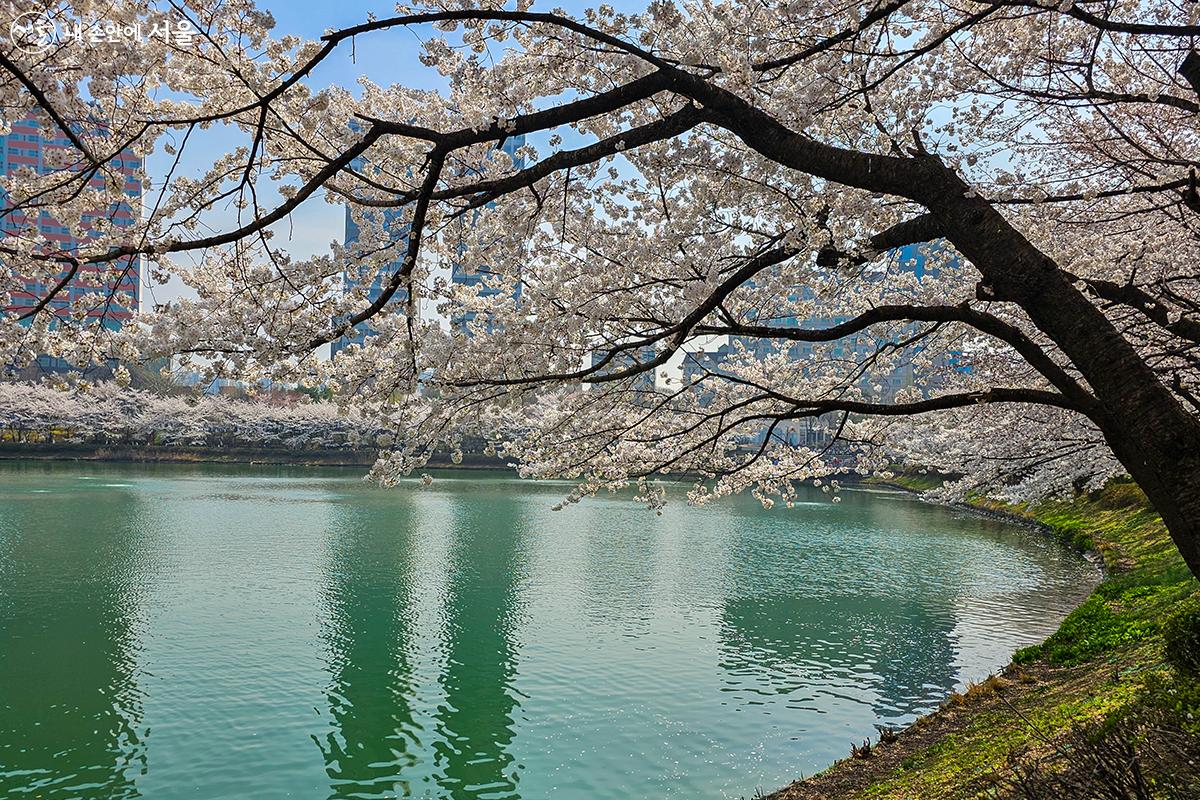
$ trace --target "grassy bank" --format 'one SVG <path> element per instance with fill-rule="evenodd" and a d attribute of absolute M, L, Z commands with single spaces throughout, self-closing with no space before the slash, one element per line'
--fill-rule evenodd
<path fill-rule="evenodd" d="M 873 741 L 866 756 L 861 750 L 820 774 L 771 795 L 772 800 L 814 800 L 824 798 L 931 800 L 938 798 L 1189 798 L 1200 797 L 1200 687 L 1195 674 L 1200 661 L 1200 585 L 1188 572 L 1159 520 L 1135 485 L 1117 483 L 1092 496 L 1019 508 L 981 499 L 976 507 L 1032 519 L 1070 546 L 1100 554 L 1108 577 L 1046 642 L 1017 652 L 1004 672 L 949 698 L 938 710 L 886 741 Z M 929 489 L 928 477 L 900 483 L 910 489 Z"/>

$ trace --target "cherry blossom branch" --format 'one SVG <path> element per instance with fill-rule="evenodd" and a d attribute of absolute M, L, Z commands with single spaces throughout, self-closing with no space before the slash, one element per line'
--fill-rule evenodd
<path fill-rule="evenodd" d="M 1073 402 L 1075 409 L 1094 412 L 1098 401 L 1019 328 L 994 316 L 963 305 L 953 306 L 884 305 L 876 307 L 838 325 L 816 329 L 735 324 L 696 326 L 696 335 L 731 335 L 808 342 L 829 342 L 839 340 L 881 323 L 890 322 L 960 322 L 1007 343 L 1032 366 Z"/>
<path fill-rule="evenodd" d="M 926 213 L 898 223 L 870 237 L 867 248 L 853 253 L 847 253 L 830 246 L 822 248 L 817 255 L 817 265 L 824 267 L 833 267 L 844 261 L 848 262 L 847 266 L 854 267 L 862 266 L 874 258 L 891 250 L 909 245 L 933 241 L 943 236 L 940 224 L 933 215 Z"/>
<path fill-rule="evenodd" d="M 779 247 L 753 256 L 718 285 L 712 293 L 679 321 L 651 335 L 616 344 L 591 366 L 573 371 L 517 377 L 496 378 L 451 382 L 447 384 L 460 388 L 476 386 L 516 386 L 540 383 L 583 381 L 596 384 L 619 381 L 654 369 L 666 363 L 685 342 L 694 328 L 734 291 L 764 269 L 782 263 L 800 252 L 796 249 Z M 608 372 L 603 371 L 622 354 L 642 349 L 669 338 L 667 346 L 650 359 Z"/>
<path fill-rule="evenodd" d="M 360 34 L 395 27 L 443 22 L 506 21 L 531 24 L 544 23 L 571 31 L 637 57 L 660 69 L 670 67 L 669 63 L 642 48 L 616 36 L 611 35 L 566 16 L 554 13 L 512 11 L 481 9 L 464 9 L 411 14 L 367 22 L 340 30 L 322 37 L 323 41 L 335 44 Z"/>
<path fill-rule="evenodd" d="M 625 151 L 679 136 L 707 119 L 704 110 L 688 104 L 683 108 L 655 122 L 635 127 L 575 150 L 560 151 L 511 176 L 454 188 L 438 193 L 435 199 L 448 199 L 458 196 L 470 196 L 467 209 L 479 208 L 502 196 L 531 185 L 541 178 L 563 170 L 596 162 L 602 159 Z"/>
<path fill-rule="evenodd" d="M 304 347 L 309 351 L 340 338 L 359 324 L 369 320 L 385 308 L 401 287 L 407 287 L 408 312 L 405 316 L 411 342 L 414 334 L 415 315 L 415 299 L 411 284 L 411 276 L 417 260 L 426 223 L 433 190 L 440 178 L 445 159 L 445 152 L 436 146 L 429 156 L 429 163 L 420 193 L 414 205 L 413 218 L 408 228 L 406 250 L 400 267 L 390 276 L 386 285 L 375 300 L 361 311 L 352 315 L 327 335 L 310 340 Z"/>
<path fill-rule="evenodd" d="M 906 5 L 912 0 L 889 0 L 889 2 L 880 4 L 866 14 L 856 26 L 846 28 L 836 34 L 827 37 L 815 44 L 788 56 L 755 63 L 752 68 L 756 71 L 763 72 L 790 66 L 827 50 L 836 45 L 851 39 L 860 34 L 873 24 L 886 18 Z"/>
<path fill-rule="evenodd" d="M 1103 299 L 1137 311 L 1160 327 L 1179 337 L 1200 344 L 1200 321 L 1180 314 L 1174 315 L 1169 307 L 1141 288 L 1131 282 L 1122 284 L 1102 279 L 1082 279 L 1083 283 L 1097 296 Z"/>
<path fill-rule="evenodd" d="M 93 164 L 99 163 L 88 147 L 79 137 L 68 122 L 62 117 L 43 91 L 4 53 L 0 50 L 0 66 L 15 77 L 53 121 L 66 138 Z"/>
<path fill-rule="evenodd" d="M 1075 19 L 1099 30 L 1111 33 L 1177 37 L 1200 37 L 1200 25 L 1176 25 L 1157 23 L 1139 23 L 1114 20 L 1093 14 L 1081 7 L 1081 2 L 1069 2 L 1065 4 L 1045 4 L 1032 0 L 990 0 L 994 5 L 1035 9 L 1043 11 L 1055 11 Z"/>
<path fill-rule="evenodd" d="M 741 383 L 763 390 L 764 397 L 792 405 L 792 410 L 775 416 L 790 419 L 817 417 L 830 412 L 844 412 L 874 416 L 912 416 L 932 412 L 992 403 L 1023 403 L 1055 407 L 1082 413 L 1082 409 L 1065 396 L 1056 392 L 1032 388 L 996 387 L 975 391 L 942 395 L 911 402 L 881 403 L 842 398 L 820 399 L 796 398 L 736 377 L 722 376 L 736 383 Z"/>

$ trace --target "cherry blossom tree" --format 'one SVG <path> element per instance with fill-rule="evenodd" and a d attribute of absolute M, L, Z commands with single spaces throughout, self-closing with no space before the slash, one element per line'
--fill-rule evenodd
<path fill-rule="evenodd" d="M 106 382 L 64 381 L 35 383 L 0 382 L 0 430 L 6 439 L 17 442 L 48 440 L 73 443 L 212 447 L 221 446 L 264 449 L 315 450 L 374 449 L 389 432 L 373 427 L 356 415 L 343 413 L 335 404 L 306 402 L 278 406 L 259 400 L 207 395 L 159 395 Z"/>
<path fill-rule="evenodd" d="M 8 287 L 38 282 L 45 302 L 9 313 L 1 333 L 7 360 L 19 364 L 45 351 L 83 363 L 102 357 L 201 356 L 210 373 L 330 386 L 338 402 L 397 435 L 373 472 L 385 484 L 421 465 L 433 450 L 480 435 L 529 474 L 575 477 L 580 495 L 638 480 L 652 506 L 663 500 L 651 477 L 664 472 L 702 475 L 689 494 L 694 501 L 744 489 L 788 499 L 795 481 L 907 462 L 964 475 L 954 491 L 983 488 L 1017 499 L 1098 486 L 1113 475 L 1130 474 L 1149 496 L 1193 572 L 1200 573 L 1200 276 L 1197 272 L 1198 4 L 1176 0 L 876 0 L 872 2 L 652 2 L 632 16 L 602 5 L 581 15 L 472 0 L 408 7 L 308 41 L 273 31 L 273 19 L 248 3 L 195 1 L 162 7 L 136 2 L 51 7 L 58 29 L 105 20 L 132 27 L 186 19 L 198 33 L 192 43 L 13 38 L 0 44 L 4 119 L 37 118 L 69 139 L 58 173 L 6 177 L 7 214 L 47 212 L 69 229 L 119 200 L 106 166 L 115 152 L 166 153 L 166 175 L 147 175 L 144 219 L 61 253 L 29 226 L 7 226 L 1 248 Z M 159 281 L 177 274 L 195 293 L 117 332 L 50 318 L 48 300 L 72 280 L 90 280 L 100 290 L 77 300 L 80 321 L 136 255 Z M 421 61 L 349 86 L 319 84 L 321 66 L 399 28 L 422 37 Z M 360 236 L 313 258 L 290 255 L 279 233 L 302 203 L 348 205 Z M 239 134 L 243 143 L 185 175 L 183 153 L 213 129 Z M 812 418 L 827 422 L 832 441 L 796 446 L 780 432 Z M 327 361 L 318 352 L 360 325 L 372 334 Z M 443 92 L 396 84 L 421 66 L 441 76 Z M 486 275 L 478 287 L 447 280 L 447 265 Z M 517 134 L 527 137 L 519 162 L 497 146 Z M 727 343 L 720 363 L 698 352 L 710 341 Z M 882 386 L 898 370 L 911 370 L 911 386 Z M 0 24 L 42 5 L 15 3 Z"/>

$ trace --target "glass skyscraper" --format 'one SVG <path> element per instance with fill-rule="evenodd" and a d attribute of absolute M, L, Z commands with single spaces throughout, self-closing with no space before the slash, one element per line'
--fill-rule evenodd
<path fill-rule="evenodd" d="M 394 239 L 397 258 L 379 270 L 367 292 L 367 302 L 372 303 L 379 299 L 390 276 L 401 268 L 408 235 L 408 225 L 403 220 L 402 209 L 383 210 L 383 224 Z M 456 262 L 451 265 L 451 278 L 454 283 L 469 286 L 481 286 L 486 276 L 492 274 L 488 269 L 469 272 Z M 350 344 L 362 344 L 372 333 L 368 323 L 360 323 L 351 334 L 343 337 L 332 344 L 331 351 L 334 356 Z M 516 169 L 524 169 L 525 161 L 517 152 L 526 143 L 523 135 L 509 136 L 497 150 L 505 153 L 511 158 Z M 346 207 L 345 243 L 348 249 L 360 238 L 359 226 L 354 220 L 350 207 Z M 476 316 L 475 312 L 464 312 L 452 316 L 451 324 L 463 331 Z M 358 286 L 357 277 L 347 270 L 343 275 L 344 290 L 348 292 Z M 408 299 L 407 289 L 399 289 L 389 301 L 389 305 L 406 304 Z M 501 290 L 486 286 L 479 291 L 484 296 L 493 296 Z M 355 169 L 361 169 L 364 163 L 360 160 L 355 162 Z M 470 225 L 474 217 L 468 216 L 464 224 Z M 515 294 L 519 297 L 521 288 L 518 282 Z"/>

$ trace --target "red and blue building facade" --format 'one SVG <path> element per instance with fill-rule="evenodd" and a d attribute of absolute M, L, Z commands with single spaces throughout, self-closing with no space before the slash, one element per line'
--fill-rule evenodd
<path fill-rule="evenodd" d="M 88 181 L 88 188 L 101 189 L 113 178 L 121 181 L 122 200 L 84 215 L 79 229 L 71 231 L 45 210 L 13 209 L 6 190 L 0 187 L 0 233 L 5 238 L 27 229 L 33 221 L 48 243 L 42 251 L 47 255 L 74 256 L 89 239 L 99 238 L 101 234 L 92 226 L 99 216 L 105 218 L 107 227 L 129 227 L 137 221 L 141 213 L 142 184 L 140 179 L 141 159 L 126 149 L 111 160 L 106 170 L 97 170 Z M 142 263 L 139 257 L 127 256 L 112 262 L 81 265 L 75 276 L 46 307 L 45 312 L 64 322 L 77 302 L 87 309 L 83 324 L 96 324 L 115 330 L 132 319 L 139 309 L 139 290 Z M 48 120 L 26 119 L 12 124 L 10 133 L 0 136 L 0 174 L 8 176 L 25 167 L 43 176 L 61 171 L 53 158 L 54 151 L 70 151 L 73 157 L 77 152 L 64 133 Z M 10 287 L 7 311 L 19 313 L 36 305 L 69 272 L 70 264 L 65 263 L 52 281 L 29 278 Z M 56 364 L 46 363 L 41 366 L 53 368 Z"/>

